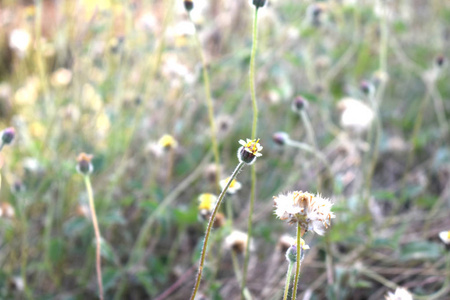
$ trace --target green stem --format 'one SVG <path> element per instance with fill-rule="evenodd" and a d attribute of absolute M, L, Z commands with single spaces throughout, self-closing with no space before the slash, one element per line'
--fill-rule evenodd
<path fill-rule="evenodd" d="M 303 232 L 300 223 L 298 223 L 297 226 L 297 253 L 296 258 L 297 256 L 296 265 L 296 270 L 293 288 L 292 291 L 292 300 L 296 300 L 298 282 L 299 280 L 300 271 L 301 263 L 301 238 L 303 234 Z"/>
<path fill-rule="evenodd" d="M 257 129 L 258 113 L 258 109 L 256 97 L 255 84 L 255 62 L 257 46 L 258 39 L 257 24 L 258 13 L 258 9 L 259 8 L 255 7 L 254 19 L 253 28 L 253 42 L 250 63 L 249 77 L 250 83 L 250 88 L 252 104 L 253 114 L 252 133 L 251 138 L 254 139 L 256 138 Z"/>
<path fill-rule="evenodd" d="M 290 283 L 291 276 L 294 263 L 293 262 L 289 262 L 288 271 L 287 271 L 285 287 L 283 300 L 287 300 L 288 294 Z"/>
<path fill-rule="evenodd" d="M 96 241 L 96 265 L 97 277 L 99 288 L 99 296 L 101 300 L 103 300 L 103 286 L 102 282 L 101 259 L 101 237 L 97 219 L 95 208 L 93 194 L 90 178 L 87 174 L 84 179 L 88 196 L 90 209 L 95 233 Z"/>
<path fill-rule="evenodd" d="M 216 167 L 216 187 L 219 188 L 220 172 L 220 161 L 218 144 L 217 139 L 217 134 L 214 117 L 213 101 L 212 100 L 210 84 L 210 78 L 207 65 L 205 54 L 202 47 L 195 24 L 192 20 L 191 14 L 189 12 L 189 17 L 195 29 L 195 35 L 196 46 L 202 61 L 202 67 L 204 83 L 205 96 L 208 109 L 208 115 L 210 124 L 212 145 Z"/>
<path fill-rule="evenodd" d="M 255 87 L 255 62 L 258 38 L 257 24 L 258 16 L 258 7 L 255 6 L 254 18 L 253 27 L 253 42 L 251 55 L 250 62 L 249 79 L 250 83 L 250 88 L 253 112 L 252 134 L 251 137 L 252 139 L 256 139 L 258 115 L 258 110 Z M 241 299 L 244 295 L 244 290 L 246 285 L 246 281 L 248 269 L 249 255 L 250 245 L 250 241 L 252 234 L 252 217 L 254 205 L 256 185 L 256 172 L 255 165 L 251 165 L 251 187 L 250 202 L 248 224 L 248 236 L 247 245 L 245 251 L 245 256 L 244 261 L 242 281 L 241 288 Z"/>
<path fill-rule="evenodd" d="M 233 249 L 231 252 L 232 258 L 232 262 L 234 271 L 238 282 L 241 282 L 241 277 L 238 260 L 237 254 Z M 251 300 L 252 298 L 250 293 L 248 289 L 246 288 L 244 288 L 244 292 L 243 292 L 245 300 Z"/>
<path fill-rule="evenodd" d="M 214 209 L 212 213 L 207 227 L 203 244 L 202 249 L 196 281 L 193 292 L 190 299 L 194 300 L 200 285 L 205 259 L 206 255 L 207 245 L 212 227 L 217 213 L 219 208 L 226 193 L 231 183 L 236 177 L 239 172 L 245 163 L 240 162 L 235 169 L 227 183 L 227 184 L 222 191 L 215 205 Z"/>

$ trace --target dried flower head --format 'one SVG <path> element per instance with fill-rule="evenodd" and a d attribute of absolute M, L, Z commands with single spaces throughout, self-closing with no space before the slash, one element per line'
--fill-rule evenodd
<path fill-rule="evenodd" d="M 259 143 L 259 139 L 257 140 L 253 140 L 247 139 L 246 142 L 244 140 L 240 140 L 239 143 L 243 146 L 238 149 L 238 155 L 237 155 L 240 162 L 243 162 L 249 165 L 255 162 L 256 158 L 262 156 L 262 154 L 260 153 L 263 148 Z"/>
<path fill-rule="evenodd" d="M 295 191 L 287 194 L 274 197 L 275 213 L 280 220 L 285 220 L 290 224 L 299 223 L 305 232 L 310 231 L 314 231 L 320 235 L 323 235 L 331 223 L 331 219 L 335 217 L 334 213 L 331 212 L 332 203 L 327 199 L 322 198 L 319 194 L 315 196 L 307 192 Z"/>
<path fill-rule="evenodd" d="M 442 241 L 447 245 L 450 245 L 450 230 L 448 231 L 443 231 L 439 233 L 439 236 Z"/>
<path fill-rule="evenodd" d="M 245 250 L 247 246 L 247 242 L 248 236 L 247 234 L 241 231 L 234 230 L 231 234 L 226 237 L 225 242 L 225 246 L 226 248 L 234 251 L 237 253 L 243 253 Z"/>
<path fill-rule="evenodd" d="M 235 179 L 233 179 L 230 184 L 227 190 L 227 193 L 231 194 L 235 194 L 242 186 L 240 182 L 239 182 Z M 219 184 L 222 190 L 224 189 L 230 179 L 230 177 L 227 177 L 227 178 L 220 181 Z"/>
<path fill-rule="evenodd" d="M 412 300 L 413 298 L 411 294 L 404 288 L 400 288 L 400 287 L 395 290 L 395 294 L 388 292 L 388 293 L 385 297 L 386 300 Z"/>
<path fill-rule="evenodd" d="M 80 153 L 77 159 L 78 163 L 76 168 L 79 173 L 83 175 L 88 175 L 93 172 L 93 166 L 91 162 L 93 155 L 89 154 L 87 154 L 83 152 L 84 153 Z"/>
<path fill-rule="evenodd" d="M 12 127 L 11 127 L 4 129 L 1 133 L 1 140 L 3 145 L 7 145 L 11 143 L 13 140 L 15 136 L 15 129 Z"/>

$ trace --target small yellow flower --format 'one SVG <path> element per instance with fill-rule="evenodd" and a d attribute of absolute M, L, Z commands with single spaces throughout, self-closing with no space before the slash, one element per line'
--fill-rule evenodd
<path fill-rule="evenodd" d="M 274 197 L 275 213 L 279 219 L 286 220 L 289 224 L 300 223 L 300 226 L 306 231 L 312 230 L 322 236 L 331 223 L 331 219 L 336 216 L 331 211 L 332 203 L 327 199 L 322 198 L 319 194 L 315 196 L 307 192 L 295 191 L 287 194 Z"/>
<path fill-rule="evenodd" d="M 227 191 L 230 194 L 234 194 L 241 188 L 242 184 L 234 179 L 233 179 L 231 182 Z M 227 177 L 227 178 L 220 181 L 219 184 L 222 190 L 224 189 L 230 179 L 230 177 Z"/>
<path fill-rule="evenodd" d="M 213 206 L 217 200 L 217 198 L 215 195 L 208 193 L 203 193 L 205 194 L 201 194 L 198 198 L 199 204 L 198 208 L 200 211 L 204 210 L 208 211 L 208 212 L 212 210 Z"/>
<path fill-rule="evenodd" d="M 263 155 L 260 153 L 263 148 L 259 143 L 259 139 L 257 140 L 253 140 L 247 139 L 246 142 L 244 140 L 240 140 L 239 143 L 243 146 L 238 149 L 238 158 L 240 162 L 243 162 L 247 164 L 251 164 L 255 161 L 257 157 L 261 157 Z"/>
<path fill-rule="evenodd" d="M 173 136 L 166 134 L 165 134 L 158 140 L 158 144 L 161 148 L 165 149 L 176 148 L 178 144 L 176 140 L 175 140 Z"/>
<path fill-rule="evenodd" d="M 448 231 L 443 231 L 439 233 L 439 236 L 442 241 L 446 244 L 450 244 L 450 230 Z"/>

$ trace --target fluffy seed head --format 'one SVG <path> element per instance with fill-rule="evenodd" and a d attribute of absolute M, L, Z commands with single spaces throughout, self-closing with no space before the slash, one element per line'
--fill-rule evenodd
<path fill-rule="evenodd" d="M 386 300 L 413 300 L 413 298 L 411 294 L 404 288 L 400 288 L 400 287 L 395 290 L 395 293 L 393 293 L 389 292 L 385 297 Z"/>
<path fill-rule="evenodd" d="M 334 213 L 331 211 L 332 203 L 327 199 L 322 198 L 320 195 L 313 195 L 307 192 L 295 191 L 287 194 L 274 197 L 275 213 L 279 219 L 284 220 L 291 224 L 299 223 L 302 228 L 305 232 L 310 231 L 314 231 L 320 235 L 323 235 L 331 223 L 331 219 L 335 217 Z"/>

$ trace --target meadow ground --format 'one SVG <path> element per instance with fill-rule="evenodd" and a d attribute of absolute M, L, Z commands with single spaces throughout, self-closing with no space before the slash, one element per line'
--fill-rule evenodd
<path fill-rule="evenodd" d="M 0 299 L 98 299 L 101 293 L 105 299 L 188 299 L 194 289 L 206 227 L 209 240 L 196 299 L 292 299 L 329 299 L 381 299 L 403 286 L 414 299 L 450 299 L 450 122 L 450 2 L 445 0 L 313 1 L 279 0 L 265 1 L 99 0 L 46 0 L 26 1 L 4 0 L 0 2 L 0 119 L 1 141 L 0 164 Z M 227 181 L 237 166 L 241 168 L 233 182 Z M 222 204 L 214 214 L 214 203 L 220 198 Z M 291 247 L 302 235 L 302 247 Z M 245 164 L 260 154 L 250 167 Z M 216 219 L 207 225 L 212 213 Z M 298 291 L 292 288 L 298 280 Z"/>

